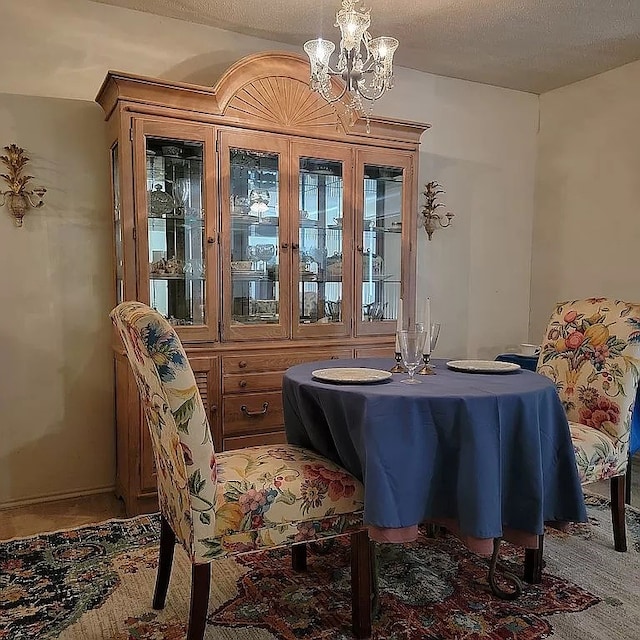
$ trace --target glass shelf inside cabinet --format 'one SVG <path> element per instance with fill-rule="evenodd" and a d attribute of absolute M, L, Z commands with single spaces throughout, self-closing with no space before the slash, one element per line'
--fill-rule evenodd
<path fill-rule="evenodd" d="M 343 230 L 344 186 L 343 181 L 344 169 L 342 161 L 302 156 L 299 160 L 299 208 L 298 217 L 299 239 L 299 324 L 321 324 L 342 322 L 343 274 Z"/>
<path fill-rule="evenodd" d="M 402 213 L 404 170 L 398 167 L 364 164 L 364 203 L 362 225 L 362 303 L 361 320 L 371 322 L 397 319 L 401 283 Z"/>
<path fill-rule="evenodd" d="M 280 293 L 279 270 L 279 237 L 280 229 L 279 206 L 279 154 L 238 148 L 230 148 L 230 192 L 229 211 L 231 226 L 230 244 L 231 248 L 230 264 L 232 288 L 232 325 L 244 325 L 279 324 L 279 303 Z"/>
<path fill-rule="evenodd" d="M 203 144 L 199 142 L 146 137 L 147 207 L 149 258 L 150 304 L 177 326 L 202 325 L 206 322 L 205 314 L 206 266 L 204 247 L 205 239 L 205 227 L 203 197 Z"/>

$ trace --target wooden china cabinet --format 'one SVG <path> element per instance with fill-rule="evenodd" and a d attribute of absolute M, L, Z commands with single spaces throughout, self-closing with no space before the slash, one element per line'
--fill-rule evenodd
<path fill-rule="evenodd" d="M 342 103 L 330 104 L 308 87 L 309 62 L 292 53 L 266 53 L 247 57 L 231 67 L 213 89 L 109 71 L 96 99 L 106 112 L 110 146 L 117 302 L 137 298 L 166 315 L 183 341 L 207 409 L 216 450 L 284 441 L 281 389 L 282 373 L 291 365 L 305 361 L 359 356 L 392 355 L 399 297 L 412 301 L 415 288 L 415 250 L 417 215 L 417 165 L 420 137 L 428 125 L 372 117 L 369 132 L 363 121 L 349 128 Z M 153 455 L 134 380 L 120 344 L 114 340 L 117 434 L 117 490 L 130 514 L 156 509 Z M 405 315 L 412 316 L 413 309 L 405 305 Z"/>

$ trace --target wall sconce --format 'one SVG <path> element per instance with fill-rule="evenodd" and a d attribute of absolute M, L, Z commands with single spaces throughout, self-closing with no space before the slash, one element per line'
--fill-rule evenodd
<path fill-rule="evenodd" d="M 0 206 L 7 204 L 11 213 L 15 217 L 16 226 L 21 227 L 24 216 L 29 208 L 41 208 L 44 203 L 42 199 L 47 189 L 40 187 L 27 191 L 27 183 L 34 177 L 30 175 L 23 175 L 24 168 L 29 159 L 24 153 L 23 149 L 14 144 L 3 147 L 7 154 L 0 156 L 0 160 L 8 168 L 8 174 L 0 174 L 10 188 L 0 192 L 1 199 Z"/>
<path fill-rule="evenodd" d="M 423 225 L 430 241 L 433 233 L 438 227 L 443 228 L 449 227 L 454 214 L 450 212 L 443 215 L 435 212 L 439 208 L 445 206 L 442 202 L 436 202 L 438 194 L 445 193 L 437 181 L 431 181 L 425 185 L 425 191 L 423 192 L 425 197 L 425 204 L 422 209 Z"/>

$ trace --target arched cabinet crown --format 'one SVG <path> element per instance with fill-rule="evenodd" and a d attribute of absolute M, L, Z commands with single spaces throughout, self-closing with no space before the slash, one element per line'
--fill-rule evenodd
<path fill-rule="evenodd" d="M 316 92 L 310 90 L 308 66 L 300 56 L 287 53 L 267 53 L 248 57 L 233 65 L 223 76 L 214 88 L 221 113 L 240 122 L 261 123 L 266 126 L 306 131 L 327 129 L 342 132 L 346 130 L 338 103 L 329 104 Z"/>

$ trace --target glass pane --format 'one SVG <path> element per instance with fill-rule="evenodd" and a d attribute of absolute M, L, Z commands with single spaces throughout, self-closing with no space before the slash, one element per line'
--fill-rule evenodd
<path fill-rule="evenodd" d="M 112 149 L 111 166 L 112 174 L 113 196 L 113 211 L 114 223 L 115 245 L 115 264 L 116 286 L 116 300 L 119 305 L 124 299 L 124 271 L 123 246 L 122 225 L 120 199 L 119 166 L 119 151 L 117 143 Z"/>
<path fill-rule="evenodd" d="M 364 168 L 364 188 L 362 284 L 362 320 L 372 322 L 397 318 L 401 278 L 401 248 L 403 173 L 402 168 L 366 164 Z"/>
<path fill-rule="evenodd" d="M 146 138 L 147 200 L 150 288 L 150 305 L 168 318 L 173 325 L 201 325 L 205 323 L 205 274 L 206 267 L 204 247 L 205 233 L 203 202 L 203 143 L 197 142 L 150 138 Z"/>
<path fill-rule="evenodd" d="M 275 154 L 232 148 L 230 154 L 231 277 L 232 281 L 232 323 L 237 324 L 278 324 L 280 294 L 279 271 L 279 156 Z"/>
<path fill-rule="evenodd" d="M 299 165 L 299 319 L 301 324 L 342 322 L 343 275 L 343 167 L 341 162 L 314 158 L 300 158 Z"/>

